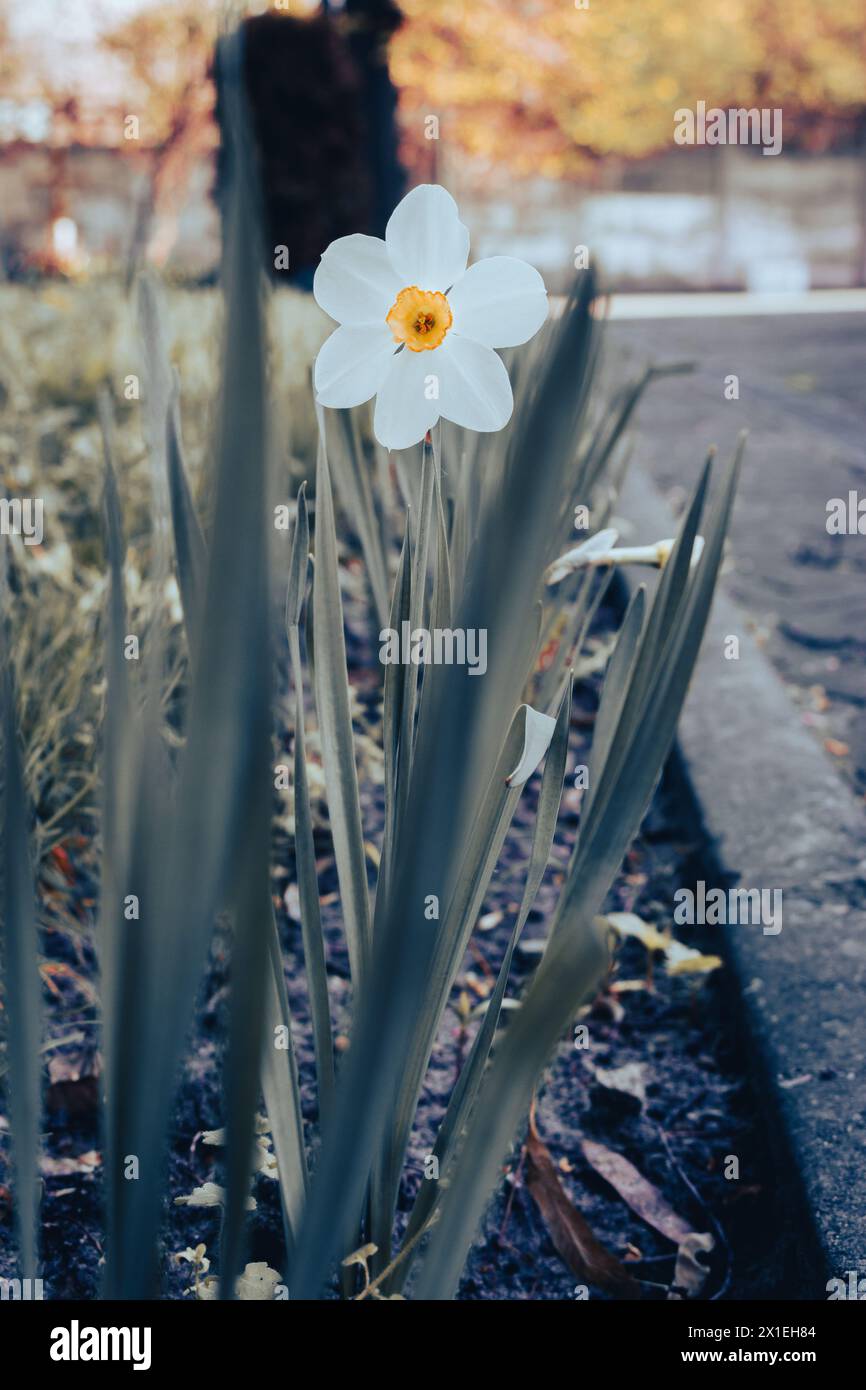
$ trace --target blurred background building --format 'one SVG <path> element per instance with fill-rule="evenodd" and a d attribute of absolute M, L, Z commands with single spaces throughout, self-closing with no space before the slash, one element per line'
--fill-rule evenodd
<path fill-rule="evenodd" d="M 609 281 L 622 289 L 851 287 L 866 284 L 866 29 L 861 0 L 659 0 L 347 0 L 341 5 L 279 0 L 240 8 L 249 18 L 247 73 L 268 193 L 269 237 L 289 247 L 291 277 L 306 284 L 321 251 L 334 236 L 361 229 L 379 232 L 406 184 L 435 178 L 453 191 L 473 232 L 473 255 L 510 252 L 536 263 L 553 289 L 566 283 L 582 247 L 600 258 Z M 219 257 L 219 137 L 211 59 L 224 7 L 204 1 L 30 0 L 26 7 L 0 0 L 0 268 L 8 279 L 44 274 L 128 274 L 145 259 L 179 280 L 211 278 Z M 707 107 L 782 110 L 783 151 L 768 158 L 759 145 L 676 145 L 675 112 Z"/>

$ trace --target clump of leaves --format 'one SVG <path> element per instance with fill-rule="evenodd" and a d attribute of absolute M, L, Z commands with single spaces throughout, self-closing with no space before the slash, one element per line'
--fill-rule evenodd
<path fill-rule="evenodd" d="M 554 1047 L 608 969 L 607 931 L 595 919 L 642 818 L 671 745 L 716 583 L 739 460 L 726 467 L 709 508 L 707 463 L 650 605 L 638 589 L 625 615 L 607 670 L 595 729 L 579 835 L 562 881 L 543 953 L 506 1030 L 499 1031 L 512 958 L 550 857 L 567 762 L 572 678 L 611 567 L 581 566 L 547 582 L 573 539 L 574 508 L 587 505 L 599 530 L 608 522 L 625 426 L 649 375 L 634 383 L 604 413 L 589 399 L 596 348 L 594 278 L 585 272 L 537 351 L 511 363 L 517 404 L 512 424 L 498 436 L 468 436 L 450 427 L 396 461 L 397 490 L 405 500 L 399 559 L 393 568 L 394 480 L 385 457 L 369 453 L 356 415 L 335 412 L 319 422 L 312 590 L 308 596 L 311 527 L 304 488 L 298 496 L 286 602 L 286 629 L 294 691 L 294 843 L 322 1134 L 311 1177 L 282 961 L 270 894 L 272 656 L 268 466 L 272 451 L 254 190 L 249 161 L 238 158 L 224 250 L 225 350 L 212 478 L 212 523 L 203 529 L 187 478 L 169 372 L 152 363 L 152 380 L 163 380 L 166 485 L 157 485 L 151 580 L 159 593 L 174 565 L 187 635 L 189 675 L 180 733 L 167 742 L 164 687 L 171 651 L 163 609 L 153 615 L 137 680 L 123 654 L 128 625 L 122 522 L 108 424 L 105 503 L 109 574 L 100 945 L 106 1089 L 107 1297 L 143 1298 L 155 1291 L 164 1152 L 176 1070 L 217 912 L 226 910 L 232 922 L 232 974 L 225 1070 L 224 1186 L 192 1197 L 222 1206 L 219 1284 L 199 1279 L 199 1297 L 260 1295 L 276 1274 L 243 1264 L 243 1236 L 263 1093 L 276 1162 L 286 1238 L 285 1282 L 293 1298 L 319 1297 L 337 1278 L 349 1298 L 362 1265 L 364 1297 L 450 1299 L 510 1143 L 526 1118 L 534 1087 Z M 384 826 L 374 896 L 369 887 L 347 665 L 334 487 L 356 522 L 376 618 L 392 627 L 486 629 L 489 668 L 482 680 L 457 665 L 387 666 L 383 683 Z M 525 880 L 507 951 L 465 1064 L 448 1100 L 433 1150 L 438 1177 L 423 1180 L 399 1241 L 394 1217 L 413 1121 L 436 1034 L 524 787 L 544 762 Z M 353 991 L 351 1045 L 336 1067 L 305 758 L 306 689 L 314 700 Z M 21 1114 L 20 1162 L 33 1158 L 34 1079 L 20 1022 L 9 1075 Z M 233 41 L 222 48 L 235 150 L 248 150 Z M 4 922 L 15 971 L 29 969 L 33 919 L 18 911 Z M 134 932 L 122 917 L 130 893 L 140 908 Z M 128 1155 L 139 1158 L 139 1180 L 124 1180 Z M 7 829 L 21 826 L 21 806 L 7 814 Z"/>

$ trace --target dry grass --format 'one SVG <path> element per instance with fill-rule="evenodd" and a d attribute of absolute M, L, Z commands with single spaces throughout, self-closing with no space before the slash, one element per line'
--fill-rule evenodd
<path fill-rule="evenodd" d="M 104 688 L 101 628 L 106 582 L 102 519 L 104 464 L 97 405 L 100 391 L 107 387 L 114 401 L 119 484 L 128 544 L 126 575 L 131 631 L 144 632 L 156 607 L 163 606 L 175 631 L 180 632 L 181 612 L 174 578 L 163 585 L 161 606 L 150 579 L 152 496 L 147 442 L 149 425 L 138 303 L 113 283 L 50 284 L 0 287 L 0 464 L 6 497 L 41 498 L 44 505 L 44 540 L 37 548 L 10 537 L 10 579 L 13 598 L 8 616 L 18 689 L 27 786 L 35 809 L 38 867 L 53 874 L 46 857 L 73 832 L 82 851 L 96 824 L 98 796 L 95 757 Z M 309 295 L 283 290 L 271 299 L 269 368 L 277 431 L 277 487 L 284 501 L 293 496 L 301 479 L 314 475 L 317 429 L 310 385 L 311 364 L 331 325 Z M 160 290 L 169 358 L 182 380 L 182 422 L 187 462 L 194 489 L 199 492 L 217 401 L 222 304 L 217 289 Z M 139 377 L 139 400 L 130 399 L 130 375 Z"/>

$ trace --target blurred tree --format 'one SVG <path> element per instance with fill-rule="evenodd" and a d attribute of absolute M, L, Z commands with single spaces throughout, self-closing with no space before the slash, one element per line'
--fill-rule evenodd
<path fill-rule="evenodd" d="M 289 279 L 309 277 L 323 250 L 333 238 L 363 229 L 369 215 L 371 192 L 360 79 L 346 45 L 327 15 L 304 17 L 271 12 L 250 17 L 243 22 L 244 70 L 259 161 L 266 219 L 265 233 L 267 264 L 284 272 L 276 248 L 287 248 Z M 222 123 L 222 99 L 218 89 L 217 114 L 222 133 L 217 172 L 217 201 L 221 203 L 227 169 L 231 158 L 230 135 Z"/>
<path fill-rule="evenodd" d="M 610 154 L 635 159 L 671 145 L 674 111 L 702 100 L 709 106 L 782 106 L 786 147 L 820 148 L 858 140 L 866 127 L 866 30 L 862 0 L 701 0 L 570 0 L 437 0 L 400 0 L 407 20 L 392 41 L 391 72 L 399 88 L 408 157 L 415 167 L 429 160 L 429 116 L 436 116 L 449 147 L 522 173 L 558 177 L 590 173 L 595 162 Z"/>
<path fill-rule="evenodd" d="M 386 43 L 402 16 L 391 0 L 348 0 L 337 10 L 293 4 L 247 18 L 243 24 L 245 77 L 259 159 L 266 217 L 267 263 L 284 278 L 308 286 L 323 250 L 337 237 L 360 231 L 383 234 L 386 220 L 402 193 L 403 174 L 397 158 L 396 95 L 387 68 Z M 228 132 L 224 128 L 218 161 L 217 200 L 221 201 L 227 165 L 231 155 Z M 217 116 L 222 115 L 218 93 Z"/>
<path fill-rule="evenodd" d="M 345 18 L 342 25 L 360 77 L 366 125 L 370 138 L 368 157 L 370 165 L 371 201 L 367 231 L 383 237 L 388 218 L 405 191 L 405 174 L 398 157 L 397 116 L 397 93 L 388 71 L 388 43 L 402 22 L 402 15 L 394 0 L 345 0 Z"/>
<path fill-rule="evenodd" d="M 0 0 L 0 83 L 5 94 L 7 88 L 7 84 L 13 75 L 15 63 L 10 37 L 8 10 L 8 0 Z"/>
<path fill-rule="evenodd" d="M 213 93 L 207 74 L 219 17 L 212 8 L 191 0 L 163 3 L 159 0 L 128 13 L 120 23 L 106 6 L 91 16 L 93 31 L 88 43 L 61 34 L 58 39 L 45 26 L 3 43 L 0 58 L 4 95 L 22 108 L 35 101 L 48 112 L 46 134 L 26 137 L 42 145 L 49 155 L 49 174 L 39 192 L 46 204 L 45 250 L 36 258 L 41 269 L 63 268 L 52 244 L 52 229 L 66 212 L 70 157 L 78 147 L 112 148 L 132 160 L 146 173 L 129 260 L 131 273 L 149 248 L 155 259 L 162 260 L 173 240 L 173 216 L 179 200 L 173 196 L 198 158 L 216 142 L 212 119 Z M 0 39 L 4 38 L 5 9 L 0 9 Z"/>
<path fill-rule="evenodd" d="M 119 147 L 133 154 L 146 150 L 149 166 L 149 180 L 139 204 L 128 268 L 130 278 L 148 250 L 156 261 L 163 260 L 173 237 L 173 212 L 178 187 L 184 183 L 195 160 L 216 142 L 212 122 L 214 94 L 210 76 L 210 63 L 218 26 L 214 11 L 194 0 L 183 0 L 179 3 L 160 4 L 137 11 L 102 37 L 103 48 L 121 62 L 124 71 L 125 107 Z M 153 245 L 152 238 L 159 213 L 159 221 Z M 137 125 L 129 126 L 129 117 L 137 119 Z"/>

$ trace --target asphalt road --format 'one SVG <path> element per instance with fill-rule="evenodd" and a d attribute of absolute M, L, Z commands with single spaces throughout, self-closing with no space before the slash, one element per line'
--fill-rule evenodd
<path fill-rule="evenodd" d="M 694 361 L 693 373 L 653 383 L 637 414 L 636 456 L 678 509 L 696 479 L 707 446 L 714 443 L 723 457 L 733 450 L 739 430 L 748 429 L 749 439 L 724 582 L 744 611 L 744 619 L 787 681 L 802 718 L 824 743 L 828 754 L 861 794 L 866 794 L 866 535 L 830 535 L 827 529 L 827 501 L 855 492 L 866 501 L 866 313 L 717 317 L 695 317 L 613 322 L 606 327 L 606 370 L 616 375 L 648 362 Z M 739 399 L 725 399 L 726 377 L 737 376 Z"/>

